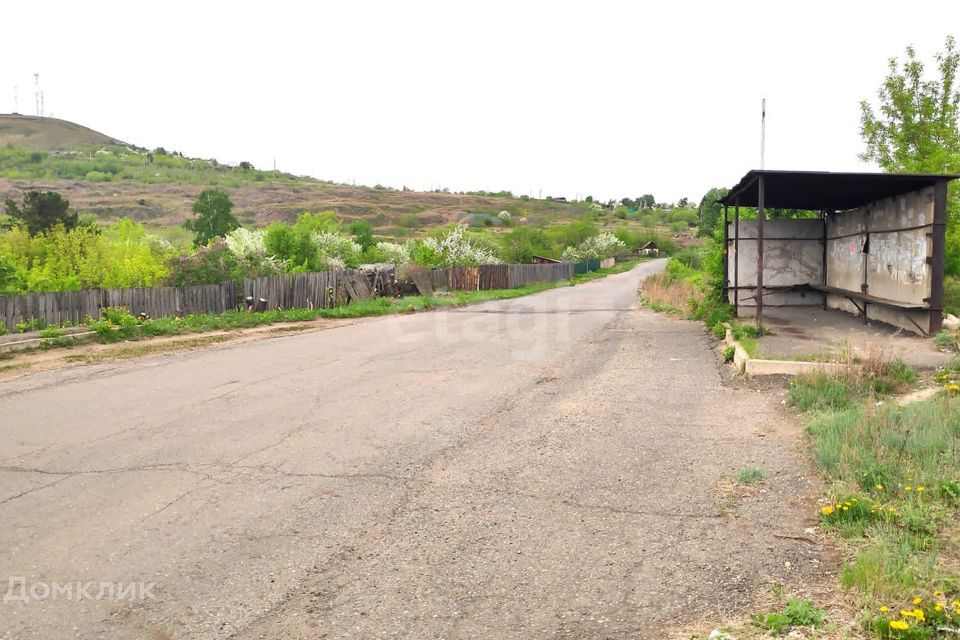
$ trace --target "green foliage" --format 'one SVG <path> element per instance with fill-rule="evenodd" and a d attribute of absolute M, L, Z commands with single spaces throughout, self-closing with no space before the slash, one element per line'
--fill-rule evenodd
<path fill-rule="evenodd" d="M 738 474 L 737 479 L 740 484 L 756 484 L 763 480 L 765 474 L 762 470 L 757 468 L 748 466 L 741 469 Z"/>
<path fill-rule="evenodd" d="M 69 230 L 59 226 L 32 237 L 23 229 L 14 229 L 0 235 L 0 291 L 19 293 L 34 291 L 50 291 L 105 287 L 153 286 L 161 283 L 169 273 L 165 263 L 172 253 L 171 247 L 163 241 L 146 233 L 143 227 L 129 220 L 122 219 L 116 224 L 105 228 L 82 226 Z"/>
<path fill-rule="evenodd" d="M 364 220 L 356 220 L 350 224 L 349 230 L 353 234 L 356 241 L 364 251 L 375 245 L 375 240 L 373 234 L 373 228 L 370 223 Z"/>
<path fill-rule="evenodd" d="M 733 362 L 735 357 L 736 350 L 734 346 L 726 346 L 723 350 L 722 355 L 724 362 Z M 723 337 L 721 336 L 716 336 L 716 332 L 714 332 L 715 337 Z"/>
<path fill-rule="evenodd" d="M 207 244 L 216 238 L 221 238 L 231 231 L 239 227 L 239 223 L 232 213 L 233 204 L 226 191 L 214 188 L 209 188 L 202 191 L 193 205 L 192 210 L 196 217 L 185 222 L 183 226 L 194 233 L 194 245 L 199 247 Z"/>
<path fill-rule="evenodd" d="M 181 255 L 170 260 L 168 284 L 175 286 L 182 286 L 202 284 L 216 284 L 230 280 L 238 280 L 249 277 L 255 277 L 277 274 L 277 269 L 273 264 L 259 259 L 255 256 L 247 255 L 238 255 L 230 251 L 225 240 L 217 239 L 197 249 L 195 253 Z"/>
<path fill-rule="evenodd" d="M 699 205 L 699 218 L 698 235 L 705 237 L 713 237 L 717 231 L 718 227 L 722 227 L 722 206 L 716 201 L 727 195 L 729 189 L 723 188 L 712 188 L 702 198 Z"/>
<path fill-rule="evenodd" d="M 22 225 L 32 237 L 60 225 L 68 230 L 77 226 L 78 218 L 77 213 L 69 211 L 69 202 L 56 192 L 31 190 L 25 193 L 20 205 L 11 199 L 5 201 L 6 214 L 17 224 Z"/>
<path fill-rule="evenodd" d="M 782 611 L 766 614 L 760 614 L 752 616 L 751 621 L 756 625 L 775 634 L 781 634 L 793 627 L 818 627 L 822 624 L 825 611 L 816 607 L 808 600 L 790 599 L 787 605 Z"/>
<path fill-rule="evenodd" d="M 30 151 L 12 146 L 0 147 L 0 176 L 11 179 L 35 182 L 58 179 L 103 182 L 134 182 L 146 184 L 178 184 L 238 186 L 252 182 L 290 183 L 306 180 L 287 173 L 230 167 L 211 160 L 193 159 L 158 151 L 146 152 L 124 148 L 85 150 L 53 154 Z"/>

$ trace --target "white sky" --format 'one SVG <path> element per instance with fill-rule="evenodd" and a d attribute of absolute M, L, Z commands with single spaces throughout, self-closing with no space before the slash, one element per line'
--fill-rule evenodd
<path fill-rule="evenodd" d="M 960 3 L 956 1 L 652 2 L 499 2 L 342 1 L 336 2 L 46 2 L 6 2 L 0 44 L 0 112 L 13 111 L 13 86 L 19 85 L 20 113 L 33 114 L 33 72 L 39 72 L 48 113 L 136 144 L 234 163 L 242 160 L 318 178 L 424 189 L 511 189 L 515 194 L 616 197 L 653 193 L 658 200 L 697 199 L 712 186 L 732 186 L 746 170 L 759 166 L 760 97 L 768 99 L 767 168 L 826 170 L 870 170 L 859 161 L 859 100 L 874 96 L 886 72 L 886 61 L 912 43 L 930 61 L 950 31 L 960 37 Z"/>

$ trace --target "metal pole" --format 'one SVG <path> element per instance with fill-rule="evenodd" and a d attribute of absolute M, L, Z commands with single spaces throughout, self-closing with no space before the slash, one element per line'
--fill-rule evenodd
<path fill-rule="evenodd" d="M 723 294 L 726 302 L 729 302 L 729 233 L 728 210 L 728 206 L 724 203 L 723 212 L 724 225 L 723 230 L 723 266 L 724 270 L 723 279 Z"/>
<path fill-rule="evenodd" d="M 828 286 L 828 252 L 827 248 L 828 242 L 828 235 L 827 233 L 829 213 L 825 210 L 820 213 L 823 227 L 822 234 L 822 269 L 823 279 L 822 284 L 824 287 Z M 827 301 L 829 295 L 825 290 L 823 293 L 823 309 L 826 311 L 828 307 Z"/>
<path fill-rule="evenodd" d="M 763 97 L 762 102 L 761 134 L 761 147 L 760 168 L 761 170 L 765 168 L 765 127 L 766 105 L 766 99 Z"/>
<path fill-rule="evenodd" d="M 765 194 L 765 183 L 764 176 L 760 174 L 758 182 L 758 206 L 757 229 L 757 284 L 755 296 L 756 308 L 756 326 L 759 330 L 762 326 L 763 302 L 764 243 Z"/>
<path fill-rule="evenodd" d="M 739 266 L 739 223 L 740 219 L 739 212 L 739 199 L 736 200 L 735 207 L 734 230 L 734 278 L 733 282 L 734 296 L 734 316 L 738 316 L 739 288 L 738 278 Z"/>

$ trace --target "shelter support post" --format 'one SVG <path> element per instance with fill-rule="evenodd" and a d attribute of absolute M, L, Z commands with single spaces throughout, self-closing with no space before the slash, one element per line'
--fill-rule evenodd
<path fill-rule="evenodd" d="M 727 205 L 724 205 L 723 210 L 723 270 L 723 286 L 722 288 L 725 301 L 728 300 L 729 284 L 729 266 L 730 252 L 729 248 L 728 209 Z"/>
<path fill-rule="evenodd" d="M 755 299 L 756 305 L 756 313 L 755 322 L 758 329 L 762 328 L 763 300 L 764 293 L 763 286 L 764 264 L 764 231 L 765 209 L 765 179 L 763 175 L 760 175 L 758 181 L 757 233 L 757 279 Z"/>
<path fill-rule="evenodd" d="M 941 331 L 943 318 L 945 259 L 945 240 L 947 220 L 947 180 L 938 180 L 935 186 L 934 197 L 934 217 L 932 229 L 931 290 L 929 302 L 930 315 L 929 330 L 931 336 Z"/>
<path fill-rule="evenodd" d="M 822 284 L 824 287 L 828 286 L 828 276 L 827 272 L 828 264 L 827 253 L 828 239 L 827 230 L 829 213 L 825 210 L 821 212 L 821 217 L 823 229 L 822 236 Z M 829 295 L 824 291 L 823 298 L 823 309 L 827 311 L 828 305 L 827 300 Z"/>
<path fill-rule="evenodd" d="M 738 276 L 739 266 L 739 201 L 737 201 L 734 210 L 734 250 L 733 248 L 734 262 L 733 286 L 734 290 L 734 317 L 738 316 L 739 288 Z"/>

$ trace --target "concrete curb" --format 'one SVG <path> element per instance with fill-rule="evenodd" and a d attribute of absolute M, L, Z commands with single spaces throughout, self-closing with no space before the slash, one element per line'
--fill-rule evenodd
<path fill-rule="evenodd" d="M 738 372 L 752 376 L 775 375 L 783 375 L 792 376 L 814 372 L 820 372 L 833 375 L 857 369 L 858 365 L 849 365 L 840 363 L 796 361 L 788 360 L 771 360 L 751 358 L 744 348 L 733 336 L 730 326 L 726 324 L 725 339 L 725 344 L 735 348 L 733 363 Z"/>
<path fill-rule="evenodd" d="M 59 339 L 57 338 L 32 337 L 13 341 L 8 341 L 0 343 L 0 353 L 15 352 L 37 347 L 45 340 L 49 341 Z M 96 331 L 85 331 L 81 332 L 66 333 L 58 338 L 76 339 L 88 336 L 95 335 Z"/>

